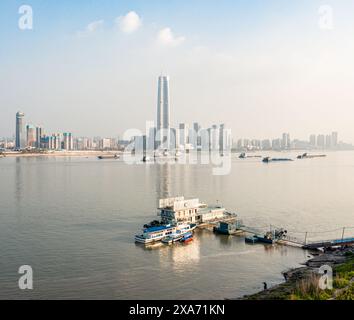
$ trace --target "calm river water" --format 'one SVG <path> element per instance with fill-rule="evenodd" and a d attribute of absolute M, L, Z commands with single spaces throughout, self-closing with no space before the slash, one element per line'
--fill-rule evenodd
<path fill-rule="evenodd" d="M 233 154 L 230 174 L 218 176 L 212 175 L 212 166 L 199 164 L 144 164 L 128 165 L 120 160 L 99 160 L 95 158 L 53 157 L 19 158 L 1 158 L 0 164 L 0 299 L 63 299 L 217 299 L 238 297 L 262 289 L 262 281 L 271 286 L 284 280 L 280 272 L 307 260 L 308 253 L 298 248 L 282 246 L 247 245 L 241 237 L 215 235 L 207 230 L 197 231 L 194 241 L 187 245 L 143 247 L 134 243 L 134 234 L 140 232 L 143 224 L 157 218 L 157 200 L 162 197 L 183 195 L 188 198 L 195 197 L 208 204 L 219 202 L 230 211 L 237 212 L 247 225 L 269 228 L 270 224 L 287 228 L 292 235 L 302 239 L 306 230 L 310 239 L 340 237 L 342 226 L 354 226 L 354 152 L 332 152 L 325 158 L 299 160 L 288 162 L 263 164 L 259 158 L 239 159 Z M 18 289 L 18 268 L 22 265 L 32 265 L 35 287 L 29 292 Z M 346 235 L 353 235 L 354 229 L 346 229 Z M 295 157 L 297 153 L 280 155 Z M 328 230 L 335 230 L 329 233 L 321 233 Z"/>

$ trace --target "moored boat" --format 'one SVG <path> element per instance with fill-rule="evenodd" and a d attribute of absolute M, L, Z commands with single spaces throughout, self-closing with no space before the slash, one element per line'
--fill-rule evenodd
<path fill-rule="evenodd" d="M 162 239 L 161 242 L 165 243 L 166 244 L 171 244 L 178 241 L 182 239 L 183 235 L 184 234 L 178 233 L 174 234 L 173 234 Z"/>
<path fill-rule="evenodd" d="M 187 233 L 183 235 L 183 237 L 179 240 L 184 243 L 185 243 L 189 242 L 193 240 L 193 233 L 191 232 L 187 232 Z"/>
<path fill-rule="evenodd" d="M 173 225 L 169 224 L 167 225 L 151 226 L 143 229 L 143 234 L 135 236 L 135 241 L 139 243 L 147 244 L 156 242 L 161 241 L 165 243 L 170 243 L 170 241 L 175 242 L 181 239 L 185 234 L 190 233 L 196 228 L 196 224 L 185 224 Z"/>
<path fill-rule="evenodd" d="M 159 241 L 160 241 L 164 238 L 172 234 L 176 231 L 176 227 L 175 226 L 167 225 L 162 225 L 160 226 L 156 226 L 145 228 L 143 229 L 143 233 L 140 235 L 135 235 L 135 241 L 139 243 L 147 244 L 152 243 Z"/>

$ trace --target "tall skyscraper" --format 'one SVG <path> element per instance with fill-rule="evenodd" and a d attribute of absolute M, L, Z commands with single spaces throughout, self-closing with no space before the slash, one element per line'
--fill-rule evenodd
<path fill-rule="evenodd" d="M 283 133 L 282 137 L 281 146 L 282 149 L 290 149 L 291 145 L 290 134 L 288 133 Z"/>
<path fill-rule="evenodd" d="M 314 134 L 310 135 L 310 137 L 309 142 L 311 147 L 316 147 L 316 136 L 317 135 Z"/>
<path fill-rule="evenodd" d="M 189 143 L 192 145 L 193 149 L 197 150 L 200 145 L 200 131 L 201 127 L 200 126 L 196 121 L 194 124 L 193 122 L 193 126 L 190 130 L 189 135 Z"/>
<path fill-rule="evenodd" d="M 27 138 L 27 140 L 26 147 L 35 148 L 36 146 L 36 128 L 32 125 L 30 124 L 26 126 Z"/>
<path fill-rule="evenodd" d="M 63 149 L 66 150 L 73 150 L 73 140 L 72 133 L 63 133 Z"/>
<path fill-rule="evenodd" d="M 168 149 L 170 145 L 170 106 L 169 83 L 169 76 L 159 76 L 158 81 L 158 93 L 157 116 L 157 125 L 158 137 L 157 146 L 161 147 Z"/>
<path fill-rule="evenodd" d="M 220 129 L 218 125 L 213 125 L 211 126 L 213 127 L 209 128 L 210 140 L 210 150 L 213 151 L 219 151 L 220 149 Z"/>
<path fill-rule="evenodd" d="M 322 134 L 321 134 L 317 136 L 317 146 L 318 148 L 322 148 L 322 150 L 325 146 L 325 136 Z"/>
<path fill-rule="evenodd" d="M 184 150 L 186 147 L 186 146 L 189 142 L 189 128 L 188 124 L 184 123 L 180 123 L 179 126 L 179 142 L 178 140 L 179 146 L 181 146 Z"/>
<path fill-rule="evenodd" d="M 338 145 L 338 132 L 332 132 L 332 147 L 337 147 Z"/>
<path fill-rule="evenodd" d="M 39 149 L 41 148 L 41 138 L 43 135 L 43 131 L 42 127 L 38 126 L 36 128 L 36 148 Z"/>
<path fill-rule="evenodd" d="M 24 113 L 20 112 L 17 112 L 16 115 L 16 141 L 15 145 L 16 149 L 24 149 L 25 147 L 26 140 L 25 135 L 24 125 L 23 123 Z"/>

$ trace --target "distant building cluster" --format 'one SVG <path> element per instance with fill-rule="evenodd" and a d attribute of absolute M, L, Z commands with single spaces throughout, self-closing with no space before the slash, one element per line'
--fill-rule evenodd
<path fill-rule="evenodd" d="M 321 134 L 317 135 L 315 134 L 311 134 L 308 141 L 299 140 L 297 139 L 291 140 L 289 133 L 283 133 L 281 138 L 257 140 L 258 139 L 239 139 L 233 147 L 236 151 L 269 150 L 279 151 L 288 150 L 311 150 L 315 149 L 324 150 L 340 150 L 353 149 L 353 145 L 345 143 L 338 140 L 338 132 L 333 132 L 327 135 Z"/>
<path fill-rule="evenodd" d="M 118 150 L 119 146 L 118 139 L 112 138 L 105 138 L 97 137 L 93 138 L 83 137 L 73 137 L 73 133 L 69 132 L 46 134 L 42 126 L 33 126 L 35 125 L 25 123 L 25 114 L 22 112 L 16 112 L 16 131 L 14 139 L 0 139 L 0 150 L 14 150 L 18 151 L 25 150 L 31 151 L 36 150 L 36 151 L 45 150 L 58 151 L 62 150 L 66 151 L 79 150 Z"/>
<path fill-rule="evenodd" d="M 159 76 L 158 81 L 157 112 L 157 119 L 156 126 L 152 125 L 147 131 L 147 135 L 135 136 L 133 139 L 135 151 L 141 152 L 146 151 L 156 151 L 154 150 L 167 151 L 173 150 L 180 151 L 201 150 L 222 151 L 231 150 L 232 144 L 231 130 L 226 128 L 225 124 L 215 124 L 208 128 L 202 128 L 198 122 L 195 122 L 191 125 L 187 123 L 181 123 L 175 128 L 171 127 L 170 122 L 170 99 L 169 76 Z"/>

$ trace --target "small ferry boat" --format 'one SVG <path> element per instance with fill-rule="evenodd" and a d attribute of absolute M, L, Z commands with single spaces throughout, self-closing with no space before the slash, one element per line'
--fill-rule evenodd
<path fill-rule="evenodd" d="M 175 233 L 177 234 L 173 234 L 162 239 L 161 242 L 165 244 L 171 244 L 175 242 L 177 242 L 181 240 L 183 236 L 183 234 L 179 233 Z"/>
<path fill-rule="evenodd" d="M 164 238 L 172 234 L 176 231 L 176 227 L 171 225 L 163 225 L 161 226 L 156 226 L 143 229 L 143 234 L 139 235 L 135 235 L 135 241 L 139 243 L 142 243 L 147 244 L 155 242 L 160 241 Z"/>
<path fill-rule="evenodd" d="M 166 225 L 154 226 L 143 229 L 143 234 L 135 236 L 135 241 L 139 243 L 147 244 L 157 242 L 162 240 L 167 237 L 176 237 L 179 233 L 182 236 L 187 233 L 192 231 L 196 228 L 196 224 L 186 224 L 174 225 L 168 224 Z"/>
<path fill-rule="evenodd" d="M 186 243 L 187 243 L 193 240 L 193 233 L 191 232 L 187 232 L 187 233 L 183 235 L 183 236 L 180 240 L 181 242 Z"/>

